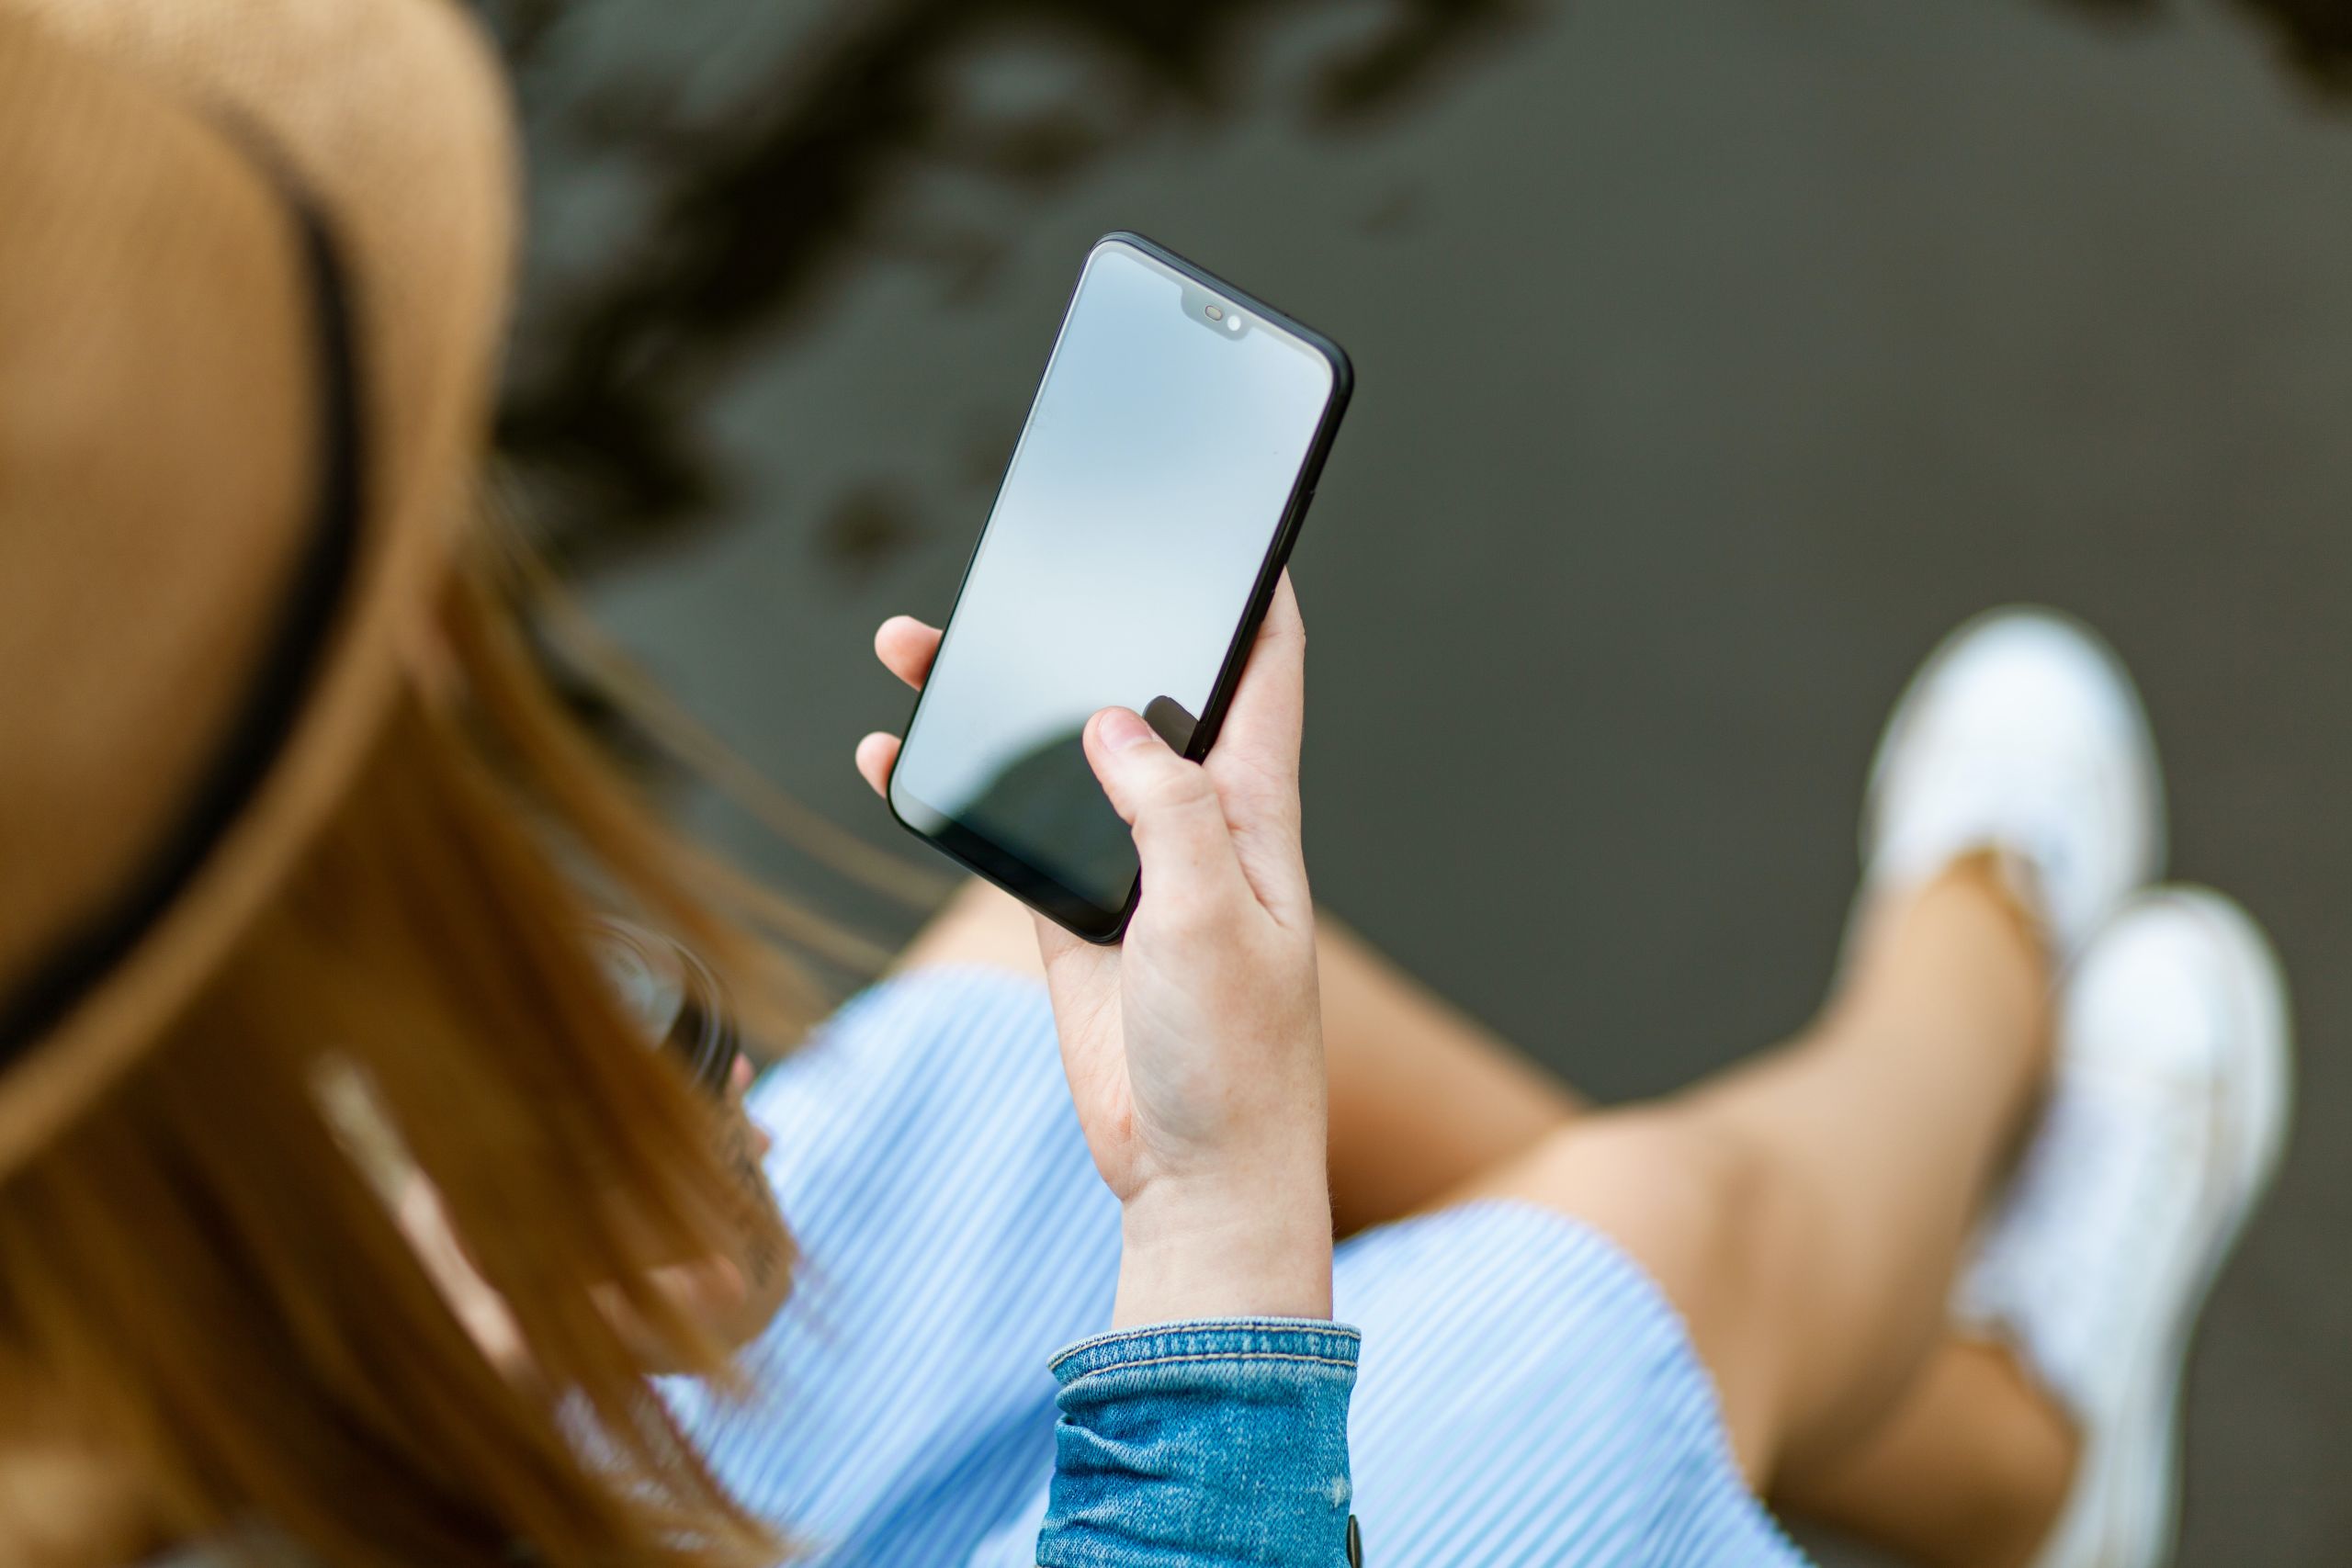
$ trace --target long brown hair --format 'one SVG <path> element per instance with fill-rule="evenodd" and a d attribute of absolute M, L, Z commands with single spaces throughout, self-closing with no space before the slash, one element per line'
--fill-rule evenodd
<path fill-rule="evenodd" d="M 553 698 L 509 608 L 522 559 L 492 536 L 453 577 L 432 662 L 400 702 L 356 784 L 276 902 L 149 1057 L 70 1129 L 0 1185 L 0 1540 L 12 1560 L 85 1566 L 176 1540 L 283 1536 L 335 1568 L 421 1563 L 508 1568 L 518 1561 L 602 1568 L 734 1568 L 783 1556 L 783 1542 L 729 1497 L 648 1389 L 654 1365 L 727 1377 L 727 1348 L 648 1274 L 741 1243 L 707 1104 L 666 1058 L 645 1049 L 596 976 L 580 933 L 600 908 L 667 927 L 710 960 L 761 1033 L 788 1043 L 823 1005 L 822 989 L 766 938 L 777 932 L 851 966 L 876 953 L 672 835 Z M 410 1171 L 434 1193 L 467 1266 L 503 1313 L 508 1353 L 497 1353 L 387 1201 L 386 1168 Z"/>

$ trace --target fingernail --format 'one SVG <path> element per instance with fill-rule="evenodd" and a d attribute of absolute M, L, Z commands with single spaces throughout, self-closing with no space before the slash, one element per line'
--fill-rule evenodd
<path fill-rule="evenodd" d="M 1138 715 L 1122 706 L 1103 710 L 1098 721 L 1098 737 L 1105 750 L 1119 752 L 1142 744 L 1157 742 L 1158 737 Z"/>

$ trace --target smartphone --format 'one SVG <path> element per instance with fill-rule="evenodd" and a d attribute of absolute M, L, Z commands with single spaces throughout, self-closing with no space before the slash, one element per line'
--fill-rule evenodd
<path fill-rule="evenodd" d="M 1199 761 L 1213 742 L 1351 395 L 1351 367 L 1338 344 L 1149 240 L 1118 231 L 1098 241 L 1086 256 L 1030 412 L 958 591 L 931 675 L 913 708 L 888 795 L 895 817 L 909 829 L 1084 939 L 1119 940 L 1139 896 L 1137 864 L 1129 831 L 1105 798 L 1081 750 L 1080 733 L 1094 712 L 1116 704 L 1136 710 L 1182 754 Z"/>

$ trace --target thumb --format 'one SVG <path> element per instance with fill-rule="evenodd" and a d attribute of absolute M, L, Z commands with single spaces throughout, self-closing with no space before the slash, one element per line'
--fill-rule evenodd
<path fill-rule="evenodd" d="M 1132 829 L 1148 897 L 1161 907 L 1219 900 L 1247 889 L 1220 798 L 1204 769 L 1178 756 L 1140 716 L 1122 706 L 1100 711 L 1088 725 L 1083 739 L 1085 753 L 1112 806 Z"/>

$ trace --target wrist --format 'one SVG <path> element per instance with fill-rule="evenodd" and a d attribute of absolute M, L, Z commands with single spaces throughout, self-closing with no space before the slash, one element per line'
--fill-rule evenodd
<path fill-rule="evenodd" d="M 1318 1167 L 1311 1179 L 1261 1184 L 1246 1190 L 1161 1182 L 1140 1190 L 1123 1203 L 1121 1270 L 1113 1320 L 1114 1328 L 1182 1319 L 1250 1316 L 1329 1319 L 1331 1314 L 1332 1234 L 1327 1179 Z"/>

